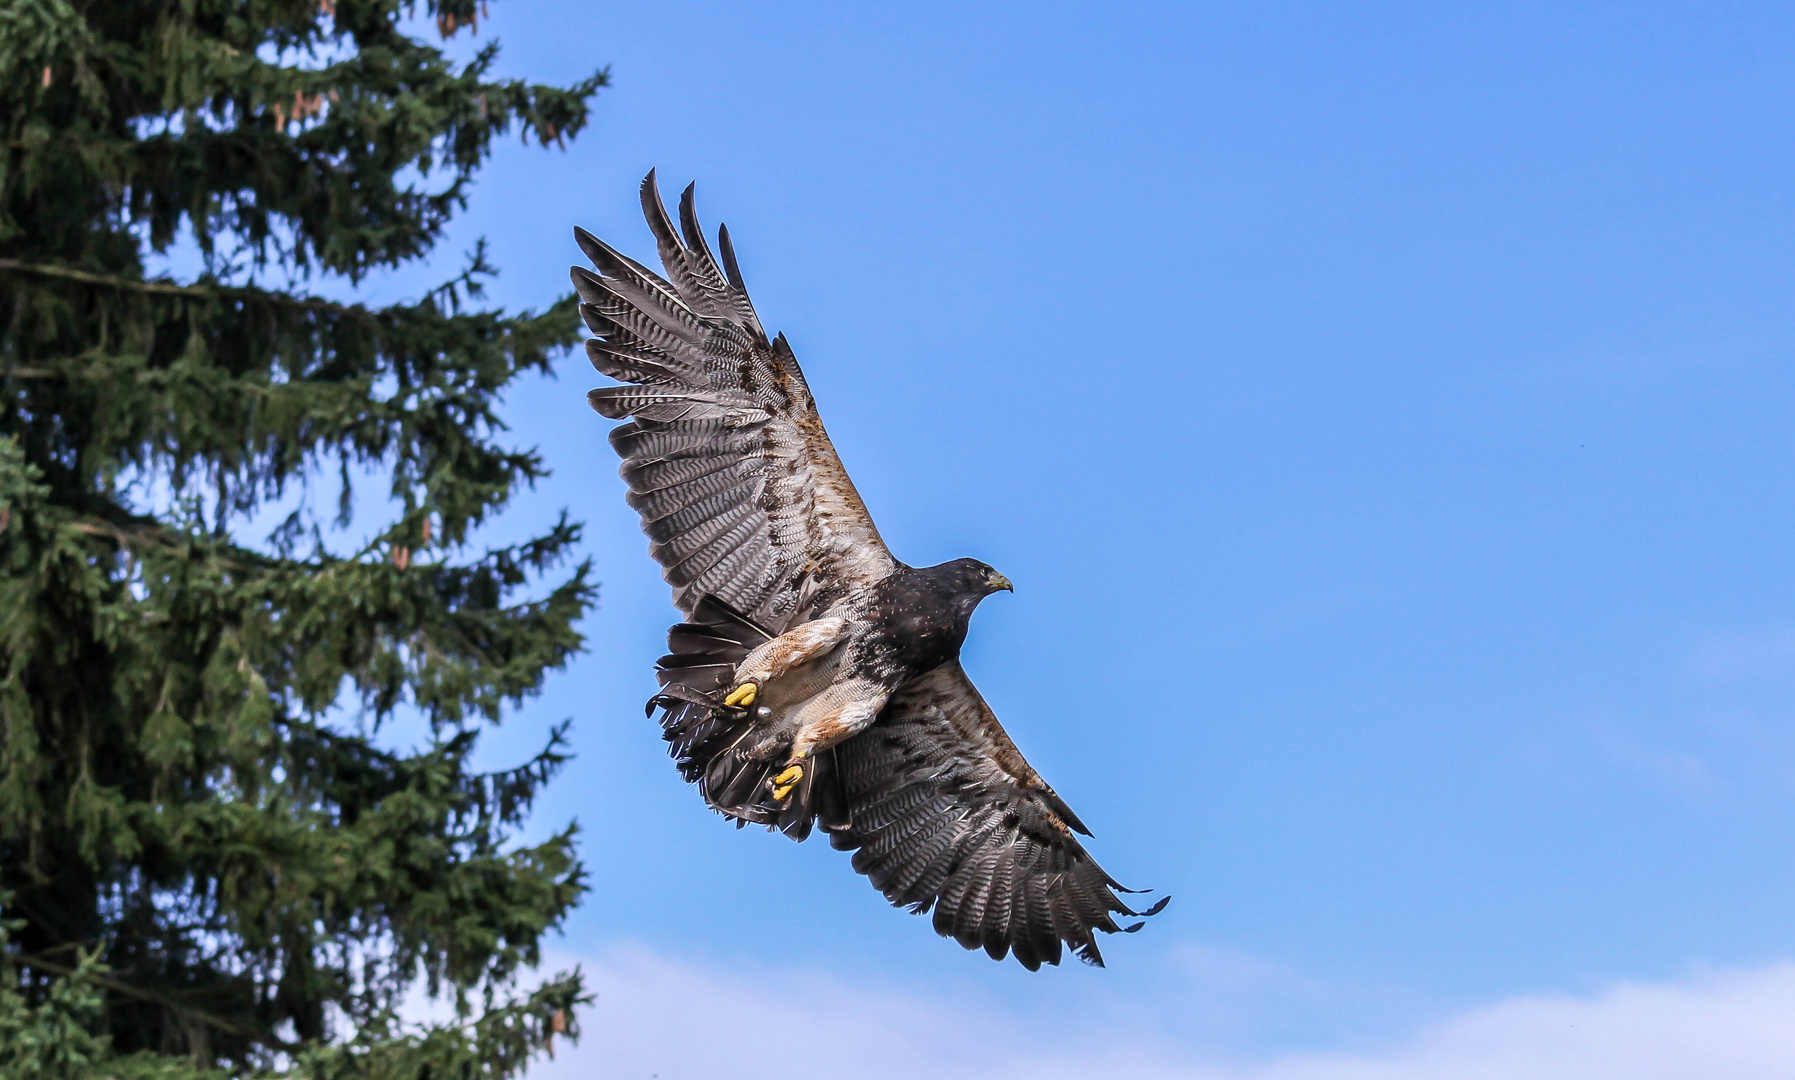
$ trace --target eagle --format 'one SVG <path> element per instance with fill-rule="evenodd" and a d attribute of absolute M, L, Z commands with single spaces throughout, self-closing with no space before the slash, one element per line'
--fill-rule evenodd
<path fill-rule="evenodd" d="M 665 277 L 578 228 L 575 239 L 594 267 L 571 270 L 593 366 L 618 383 L 589 391 L 590 406 L 620 424 L 609 433 L 629 494 L 681 614 L 657 671 L 661 692 L 650 701 L 681 773 L 714 809 L 738 824 L 763 824 L 801 841 L 819 827 L 893 905 L 932 915 L 936 932 L 1000 961 L 1009 954 L 1030 970 L 1060 963 L 1063 945 L 1088 964 L 1103 964 L 1094 933 L 1134 932 L 1115 920 L 1157 914 L 1170 897 L 1136 913 L 1116 895 L 1126 890 L 1097 864 L 1077 837 L 1090 834 L 1076 814 L 1023 758 L 957 659 L 980 601 L 1013 585 L 992 567 L 973 558 L 911 568 L 889 552 L 832 444 L 785 335 L 769 338 L 747 294 L 727 228 L 719 228 L 715 258 L 696 218 L 693 186 L 682 193 L 677 231 L 650 172 L 641 187 L 641 202 Z"/>

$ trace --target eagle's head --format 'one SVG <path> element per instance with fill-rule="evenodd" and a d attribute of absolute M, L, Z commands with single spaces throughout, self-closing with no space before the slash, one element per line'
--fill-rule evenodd
<path fill-rule="evenodd" d="M 973 603 L 997 591 L 1014 591 L 1012 583 L 1004 576 L 984 562 L 969 558 L 961 558 L 932 569 L 943 572 L 957 594 L 971 598 Z"/>

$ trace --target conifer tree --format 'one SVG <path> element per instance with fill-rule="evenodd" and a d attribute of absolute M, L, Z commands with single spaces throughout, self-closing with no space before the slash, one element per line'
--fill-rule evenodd
<path fill-rule="evenodd" d="M 604 72 L 564 89 L 495 77 L 495 44 L 456 64 L 435 41 L 477 28 L 480 0 L 9 0 L 0 9 L 0 630 L 0 1078 L 232 1076 L 271 1072 L 333 1080 L 511 1077 L 559 1034 L 575 1035 L 578 972 L 523 990 L 517 980 L 585 887 L 570 827 L 534 846 L 517 837 L 533 798 L 565 757 L 564 728 L 554 728 L 539 756 L 506 773 L 477 773 L 469 760 L 480 728 L 536 691 L 581 645 L 575 625 L 594 595 L 586 567 L 555 571 L 579 535 L 567 519 L 525 544 L 488 548 L 475 531 L 545 470 L 534 452 L 511 445 L 494 410 L 508 383 L 547 364 L 579 334 L 570 299 L 537 313 L 488 310 L 477 304 L 485 260 L 418 301 L 375 307 L 318 297 L 321 281 L 355 282 L 429 253 L 464 200 L 493 138 L 510 131 L 547 146 L 580 132 Z M 399 1013 L 403 996 L 420 987 L 456 1004 L 455 1018 L 426 1024 Z M 377 736 L 399 714 L 426 719 L 433 736 L 406 752 Z M 178 281 L 156 257 L 184 242 L 201 267 Z"/>

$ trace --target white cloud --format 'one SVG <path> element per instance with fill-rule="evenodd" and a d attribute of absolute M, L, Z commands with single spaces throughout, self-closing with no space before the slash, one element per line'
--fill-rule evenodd
<path fill-rule="evenodd" d="M 1795 1075 L 1795 963 L 1751 971 L 1708 972 L 1669 984 L 1619 984 L 1593 997 L 1546 995 L 1515 999 L 1473 1011 L 1425 1029 L 1385 1052 L 1361 1055 L 1324 1055 L 1276 1062 L 1263 1069 L 1234 1074 L 1252 1080 L 1505 1080 L 1522 1077 L 1538 1080 L 1748 1080 Z"/>
<path fill-rule="evenodd" d="M 1256 1061 L 1221 1060 L 1165 1031 L 1081 1028 L 1070 1015 L 1028 1015 L 984 1000 L 935 1000 L 899 990 L 857 984 L 815 971 L 782 970 L 753 979 L 663 957 L 639 948 L 619 947 L 582 962 L 601 1000 L 583 1015 L 585 1038 L 532 1070 L 529 1080 L 768 1080 L 973 1080 L 1091 1080 L 1105 1076 L 1160 1080 L 1751 1080 L 1795 1076 L 1795 963 L 1750 970 L 1700 973 L 1666 984 L 1619 984 L 1592 996 L 1542 995 L 1507 1000 L 1427 1026 L 1380 1049 L 1282 1055 Z"/>

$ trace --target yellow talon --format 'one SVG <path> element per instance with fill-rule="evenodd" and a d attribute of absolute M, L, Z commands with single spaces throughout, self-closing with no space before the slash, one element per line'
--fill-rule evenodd
<path fill-rule="evenodd" d="M 804 771 L 803 766 L 799 764 L 792 764 L 772 780 L 774 785 L 772 795 L 775 800 L 781 800 L 787 797 L 803 777 Z"/>
<path fill-rule="evenodd" d="M 746 682 L 733 689 L 724 700 L 724 704 L 729 707 L 745 707 L 752 706 L 758 695 L 758 685 L 752 682 Z"/>

